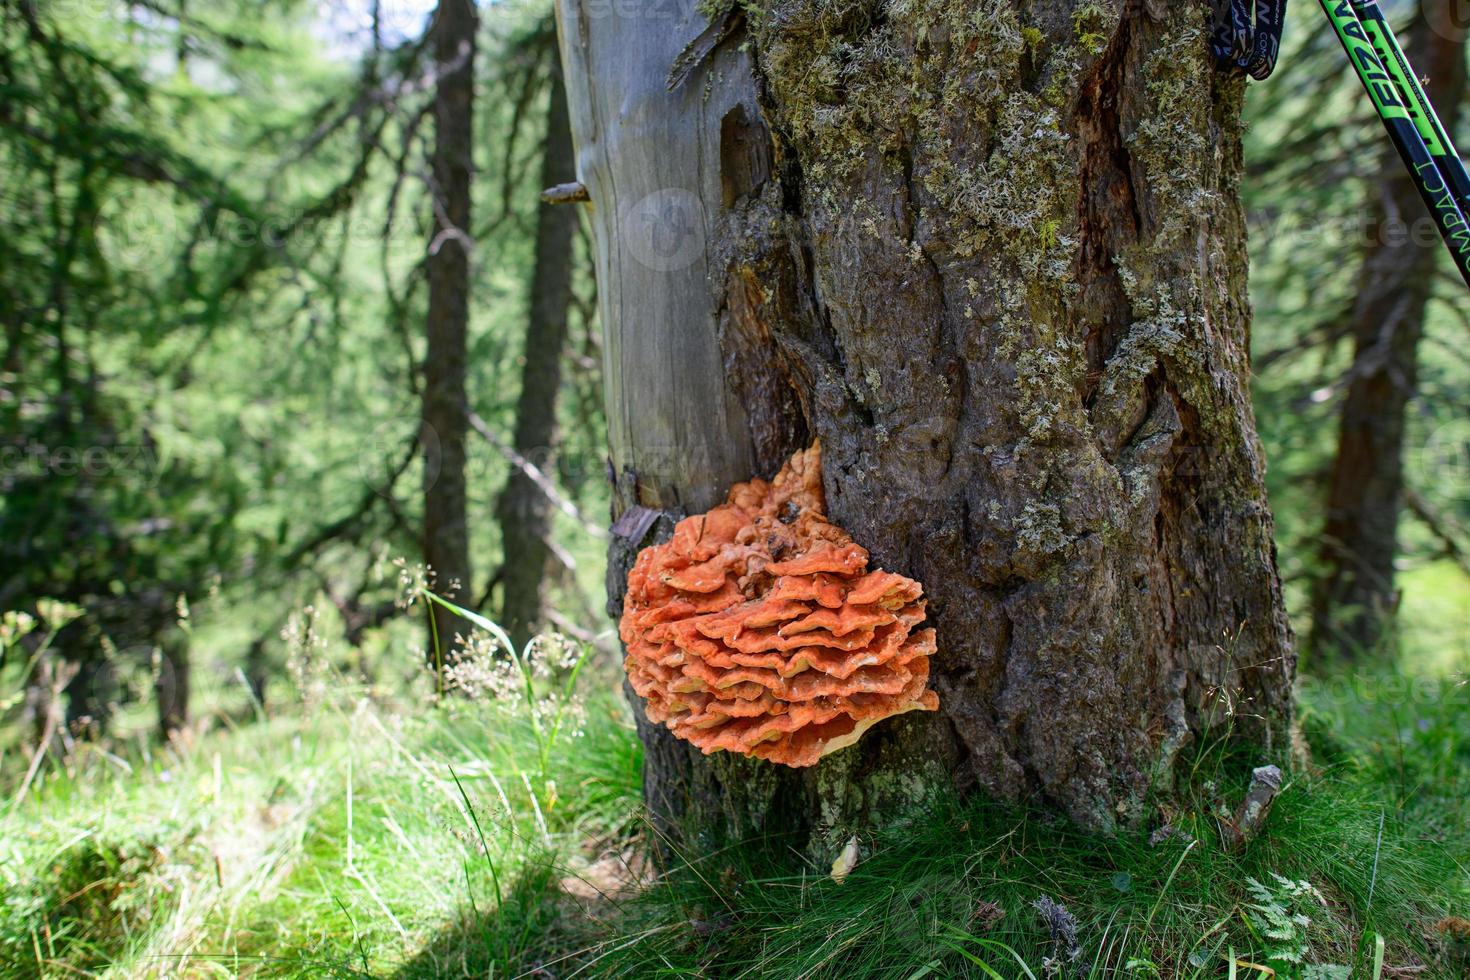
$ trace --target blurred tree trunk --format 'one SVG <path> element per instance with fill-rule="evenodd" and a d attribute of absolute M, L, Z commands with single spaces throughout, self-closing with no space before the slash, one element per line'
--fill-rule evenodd
<path fill-rule="evenodd" d="M 64 727 L 66 715 L 63 703 L 62 692 L 77 668 L 49 651 L 36 661 L 26 679 L 22 715 L 23 727 L 28 727 L 34 745 L 39 746 L 50 741 Z M 25 649 L 31 655 L 34 644 L 33 640 Z"/>
<path fill-rule="evenodd" d="M 258 710 L 263 710 L 266 703 L 267 686 L 271 675 L 271 670 L 266 649 L 267 637 L 261 636 L 252 640 L 246 652 L 244 672 L 247 684 Z"/>
<path fill-rule="evenodd" d="M 1314 653 L 1352 658 L 1389 648 L 1398 598 L 1394 569 L 1403 487 L 1403 459 L 1406 410 L 1417 389 L 1417 352 L 1441 247 L 1433 223 L 1398 157 L 1385 154 L 1376 188 L 1378 193 L 1369 230 L 1369 245 L 1357 280 L 1360 285 L 1351 315 L 1354 356 L 1339 417 L 1338 446 L 1329 484 L 1321 553 L 1322 569 L 1314 588 L 1310 639 Z M 1452 15 L 1457 5 L 1451 0 L 1421 0 L 1418 15 L 1408 31 L 1408 51 L 1416 69 L 1427 74 L 1427 90 L 1449 132 L 1455 132 L 1466 88 L 1465 34 Z"/>
<path fill-rule="evenodd" d="M 89 651 L 69 664 L 74 672 L 65 689 L 66 699 L 65 721 L 67 730 L 75 736 L 92 738 L 105 735 L 109 730 L 114 711 L 117 692 L 117 677 L 115 665 L 98 651 Z"/>
<path fill-rule="evenodd" d="M 433 571 L 438 592 L 463 603 L 472 586 L 467 524 L 465 471 L 467 420 L 466 375 L 469 280 L 473 105 L 477 15 L 473 0 L 440 0 L 430 27 L 436 67 L 435 142 L 431 164 L 434 217 L 426 262 L 429 291 L 421 437 L 424 460 L 424 561 Z M 455 633 L 468 634 L 467 623 L 434 605 L 429 655 L 435 657 L 435 644 L 446 655 Z"/>
<path fill-rule="evenodd" d="M 558 2 L 580 176 L 590 191 L 605 349 L 615 515 L 608 587 L 616 614 L 632 557 L 683 517 L 721 502 L 731 482 L 772 473 L 790 453 L 820 436 L 828 511 L 882 566 L 921 580 L 940 642 L 932 680 L 942 708 L 881 723 L 858 744 L 799 772 L 722 753 L 709 758 L 644 721 L 645 793 L 656 820 L 700 849 L 729 833 L 789 832 L 823 855 L 872 822 L 894 822 L 945 786 L 1048 801 L 1088 827 L 1136 823 L 1187 742 L 1229 728 L 1269 753 L 1285 750 L 1295 652 L 1281 597 L 1248 385 L 1245 223 L 1239 201 L 1241 76 L 1216 73 L 1206 50 L 1202 4 L 994 3 L 924 0 L 904 5 L 775 0 L 725 11 L 709 31 L 693 0 L 608 6 Z"/>
<path fill-rule="evenodd" d="M 189 719 L 189 704 L 191 692 L 190 649 L 191 633 L 176 623 L 163 631 L 160 643 L 161 658 L 155 689 L 160 737 L 166 741 L 185 726 Z"/>
<path fill-rule="evenodd" d="M 529 311 L 513 447 L 519 456 L 547 470 L 556 434 L 556 409 L 571 298 L 572 252 L 577 216 L 574 207 L 542 203 L 539 207 Z M 552 504 L 527 473 L 514 466 L 496 507 L 503 544 L 501 621 L 519 649 L 540 625 L 542 614 L 542 589 L 551 552 L 547 540 L 552 531 Z M 549 188 L 575 180 L 575 163 L 567 114 L 566 93 L 560 67 L 554 63 L 548 105 L 547 132 L 542 154 L 541 187 Z"/>

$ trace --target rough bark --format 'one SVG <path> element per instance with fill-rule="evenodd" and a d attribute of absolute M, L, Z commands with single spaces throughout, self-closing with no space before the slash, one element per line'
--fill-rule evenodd
<path fill-rule="evenodd" d="M 1360 285 L 1351 315 L 1354 354 L 1339 415 L 1337 450 L 1329 482 L 1321 551 L 1322 569 L 1314 588 L 1310 637 L 1314 654 L 1351 659 L 1385 650 L 1392 645 L 1392 628 L 1398 600 L 1394 568 L 1404 485 L 1403 462 L 1406 410 L 1417 389 L 1417 352 L 1441 247 L 1433 223 L 1398 157 L 1383 157 L 1367 249 L 1358 278 Z M 1456 129 L 1466 88 L 1465 33 L 1457 24 L 1451 0 L 1423 0 L 1408 33 L 1409 51 L 1416 69 L 1428 75 L 1427 89 L 1449 132 Z"/>
<path fill-rule="evenodd" d="M 893 820 L 941 786 L 1044 799 L 1093 828 L 1134 821 L 1186 742 L 1227 723 L 1271 752 L 1284 746 L 1294 646 L 1283 610 L 1249 396 L 1245 232 L 1239 200 L 1241 78 L 1216 74 L 1205 49 L 1205 8 L 1191 4 L 917 2 L 904 5 L 775 0 L 732 14 L 681 62 L 688 79 L 668 91 L 667 69 L 706 25 L 689 3 L 604 5 L 559 0 L 580 176 L 591 194 L 605 335 L 616 519 L 608 583 L 615 613 L 629 558 L 681 515 L 710 507 L 735 480 L 766 474 L 814 435 L 822 440 L 829 511 L 882 565 L 923 581 L 940 642 L 933 664 L 941 712 L 892 720 L 810 770 L 791 771 L 722 755 L 707 758 L 645 724 L 645 790 L 655 815 L 670 825 L 744 833 L 794 830 L 820 850 L 871 820 Z M 649 230 L 688 230 L 670 260 Z"/>
<path fill-rule="evenodd" d="M 514 436 L 515 452 L 547 470 L 556 435 L 556 408 L 571 297 L 572 250 L 578 212 L 571 206 L 544 203 L 539 207 L 529 313 Z M 496 506 L 503 544 L 501 623 L 520 648 L 541 624 L 543 583 L 551 551 L 547 543 L 552 526 L 553 504 L 523 469 L 514 467 Z M 541 187 L 549 188 L 576 180 L 564 84 L 559 66 L 553 66 L 548 105 L 547 130 L 542 156 Z"/>
<path fill-rule="evenodd" d="M 472 588 L 466 510 L 465 446 L 467 433 L 466 366 L 469 283 L 473 94 L 477 15 L 473 0 L 441 0 L 430 25 L 436 67 L 435 142 L 431 163 L 433 214 L 426 266 L 428 289 L 421 437 L 423 453 L 423 553 L 425 563 L 433 570 L 438 591 L 462 602 Z M 468 634 L 467 625 L 444 609 L 433 606 L 429 656 L 446 651 L 456 633 Z"/>

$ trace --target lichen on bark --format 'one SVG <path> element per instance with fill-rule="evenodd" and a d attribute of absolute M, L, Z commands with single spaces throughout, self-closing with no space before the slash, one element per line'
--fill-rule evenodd
<path fill-rule="evenodd" d="M 1225 718 L 1278 743 L 1288 714 L 1292 642 L 1282 610 L 1246 381 L 1245 233 L 1238 200 L 1240 82 L 1217 75 L 1206 56 L 1203 12 L 1190 5 L 916 2 L 833 5 L 816 0 L 776 0 L 751 6 L 750 31 L 763 108 L 773 132 L 777 175 L 799 175 L 800 214 L 792 223 L 826 344 L 786 343 L 812 384 L 810 427 L 830 447 L 832 511 L 874 545 L 874 555 L 933 584 L 942 651 L 936 662 L 964 780 L 1010 796 L 1040 792 L 1084 823 L 1104 827 L 1139 818 L 1141 800 L 1191 734 Z M 772 323 L 776 343 L 813 329 Z"/>

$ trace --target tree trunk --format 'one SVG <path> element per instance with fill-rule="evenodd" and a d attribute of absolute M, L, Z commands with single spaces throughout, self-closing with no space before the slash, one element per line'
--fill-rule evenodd
<path fill-rule="evenodd" d="M 548 470 L 556 431 L 556 408 L 571 297 L 572 251 L 578 213 L 572 207 L 544 203 L 539 207 L 529 314 L 514 444 L 516 453 Z M 551 552 L 547 542 L 552 523 L 552 504 L 531 478 L 515 466 L 496 506 L 503 544 L 501 623 L 519 649 L 541 624 L 541 590 Z M 559 65 L 553 65 L 541 175 L 543 189 L 575 180 L 575 164 L 567 113 L 566 92 Z"/>
<path fill-rule="evenodd" d="M 1270 752 L 1284 749 L 1295 653 L 1281 598 L 1249 396 L 1245 231 L 1239 199 L 1241 77 L 1213 71 L 1202 4 L 919 1 L 905 5 L 776 0 L 734 12 L 681 55 L 706 26 L 692 2 L 605 5 L 558 0 L 580 175 L 591 195 L 603 324 L 616 519 L 608 582 L 616 613 L 631 557 L 680 517 L 720 502 L 731 482 L 771 473 L 793 451 L 820 437 L 828 513 L 885 567 L 922 581 L 940 642 L 931 666 L 941 711 L 893 718 L 810 770 L 790 770 L 724 754 L 707 757 L 645 723 L 645 791 L 655 817 L 676 830 L 796 831 L 819 853 L 873 820 L 892 821 L 944 786 L 1046 800 L 1089 827 L 1135 822 L 1186 742 L 1228 724 Z"/>
<path fill-rule="evenodd" d="M 255 703 L 256 709 L 261 711 L 265 708 L 267 688 L 271 674 L 266 648 L 267 638 L 263 636 L 254 639 L 246 650 L 244 671 L 246 682 Z"/>
<path fill-rule="evenodd" d="M 190 653 L 191 634 L 178 625 L 165 630 L 160 640 L 161 660 L 155 686 L 160 738 L 167 741 L 187 724 L 189 719 L 189 704 L 191 692 Z"/>
<path fill-rule="evenodd" d="M 66 699 L 65 726 L 74 737 L 96 738 L 108 733 L 115 710 L 118 693 L 116 665 L 99 652 L 88 651 L 70 664 L 74 672 L 65 689 Z"/>
<path fill-rule="evenodd" d="M 1339 417 L 1338 448 L 1329 484 L 1321 553 L 1323 569 L 1314 589 L 1310 638 L 1314 654 L 1352 658 L 1391 647 L 1394 614 L 1397 604 L 1394 568 L 1403 486 L 1403 446 L 1407 406 L 1417 390 L 1417 351 L 1441 247 L 1433 224 L 1399 158 L 1385 156 L 1376 186 L 1379 191 L 1352 315 L 1354 356 Z M 1448 131 L 1455 132 L 1466 87 L 1465 33 L 1456 23 L 1451 0 L 1422 0 L 1408 36 L 1416 70 L 1428 73 L 1427 89 Z"/>
<path fill-rule="evenodd" d="M 469 277 L 474 63 L 477 21 L 474 0 L 440 0 L 431 25 L 436 68 L 435 127 L 431 191 L 434 213 L 426 263 L 429 290 L 421 438 L 424 460 L 424 562 L 433 570 L 437 591 L 463 602 L 472 588 L 466 510 L 465 445 L 467 429 L 466 369 Z M 429 656 L 447 652 L 455 633 L 468 634 L 467 624 L 440 607 L 433 606 Z"/>

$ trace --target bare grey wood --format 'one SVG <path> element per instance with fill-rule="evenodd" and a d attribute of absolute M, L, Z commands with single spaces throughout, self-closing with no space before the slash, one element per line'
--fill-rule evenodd
<path fill-rule="evenodd" d="M 604 335 L 609 437 L 618 511 L 634 503 L 672 511 L 701 511 L 720 501 L 732 482 L 751 477 L 753 462 L 741 406 L 726 385 L 708 282 L 713 215 L 704 202 L 719 200 L 718 147 L 720 120 L 733 105 L 743 102 L 755 113 L 748 58 L 734 50 L 720 50 L 709 62 L 709 77 L 701 84 L 670 93 L 665 79 L 686 41 L 702 32 L 705 23 L 690 0 L 563 0 L 557 8 L 577 156 L 578 179 L 587 189 L 595 234 L 597 277 Z"/>
<path fill-rule="evenodd" d="M 670 92 L 666 76 L 683 46 L 706 26 L 691 0 L 558 0 L 556 12 L 577 162 L 577 180 L 585 189 L 593 231 L 600 317 L 604 341 L 604 369 L 614 516 L 608 563 L 609 612 L 619 615 L 627 570 L 640 547 L 669 533 L 676 518 L 719 504 L 732 483 L 752 477 L 755 459 L 742 405 L 728 383 L 717 334 L 717 307 L 708 283 L 714 258 L 710 203 L 720 201 L 718 161 L 721 119 L 737 104 L 757 114 L 749 57 L 726 46 L 705 59 L 711 74 L 698 85 Z M 629 689 L 646 752 L 644 791 L 654 817 L 670 827 L 686 814 L 697 820 L 718 807 L 720 794 L 698 752 L 646 720 Z"/>
<path fill-rule="evenodd" d="M 540 198 L 543 203 L 557 205 L 575 203 L 585 203 L 591 200 L 585 186 L 576 181 L 554 185 L 541 191 Z"/>

